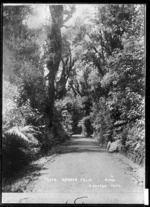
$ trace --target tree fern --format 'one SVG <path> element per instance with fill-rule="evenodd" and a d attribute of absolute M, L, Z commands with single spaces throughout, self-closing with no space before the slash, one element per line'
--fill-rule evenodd
<path fill-rule="evenodd" d="M 19 127 L 17 126 L 13 127 L 5 132 L 6 137 L 7 135 L 12 136 L 10 135 L 15 135 L 15 137 L 23 140 L 24 141 L 28 142 L 30 144 L 38 145 L 38 142 L 34 135 L 39 133 L 38 132 L 38 131 L 34 129 L 31 125 L 28 125 L 23 127 Z"/>

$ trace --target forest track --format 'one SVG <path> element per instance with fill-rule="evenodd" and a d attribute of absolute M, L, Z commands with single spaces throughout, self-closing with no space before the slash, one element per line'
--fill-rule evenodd
<path fill-rule="evenodd" d="M 60 146 L 57 151 L 55 156 L 51 156 L 47 157 L 46 162 L 42 165 L 41 169 L 37 169 L 38 173 L 34 173 L 31 180 L 27 185 L 23 193 L 2 193 L 2 203 L 73 203 L 128 203 L 126 204 L 144 203 L 144 191 L 143 187 L 134 182 L 133 176 L 134 172 L 131 175 L 131 171 L 125 166 L 123 162 L 119 163 L 117 158 L 105 150 L 100 148 L 98 144 L 94 139 L 82 137 L 81 135 L 74 135 L 71 140 Z"/>

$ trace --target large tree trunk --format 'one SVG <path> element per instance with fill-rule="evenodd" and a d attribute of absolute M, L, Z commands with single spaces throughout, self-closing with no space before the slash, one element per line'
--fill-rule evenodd
<path fill-rule="evenodd" d="M 49 92 L 48 109 L 49 123 L 49 127 L 50 129 L 53 125 L 54 108 L 55 90 L 55 79 L 59 66 L 61 59 L 62 44 L 61 33 L 61 29 L 63 18 L 63 5 L 51 5 L 49 7 L 51 15 L 52 23 L 49 35 L 48 34 L 49 50 L 49 58 L 47 62 L 47 67 L 49 71 L 49 77 L 48 75 L 49 85 Z"/>

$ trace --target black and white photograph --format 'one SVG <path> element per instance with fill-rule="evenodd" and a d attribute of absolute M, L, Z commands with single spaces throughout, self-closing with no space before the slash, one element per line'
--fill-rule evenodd
<path fill-rule="evenodd" d="M 109 3 L 103 4 L 55 3 L 51 4 L 25 3 L 14 4 L 8 3 L 2 5 L 2 131 L 2 204 L 96 204 L 147 204 L 147 196 L 145 169 L 145 114 L 146 44 L 145 24 L 146 18 L 146 4 Z"/>

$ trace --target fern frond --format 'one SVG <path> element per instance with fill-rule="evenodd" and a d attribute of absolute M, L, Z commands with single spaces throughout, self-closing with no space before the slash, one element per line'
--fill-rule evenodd
<path fill-rule="evenodd" d="M 5 132 L 6 135 L 14 135 L 18 138 L 22 139 L 22 140 L 32 144 L 38 145 L 38 141 L 34 136 L 34 134 L 37 134 L 37 130 L 36 132 L 31 125 L 28 125 L 24 127 L 16 127 L 18 126 L 13 127 Z"/>
<path fill-rule="evenodd" d="M 23 134 L 19 129 L 19 128 L 15 126 L 16 127 L 13 127 L 5 132 L 6 136 L 7 134 L 10 135 L 14 135 L 18 137 L 27 142 L 29 142 L 29 141 L 28 137 Z"/>
<path fill-rule="evenodd" d="M 37 140 L 32 133 L 26 133 L 26 135 L 31 142 L 35 145 L 38 145 L 39 144 Z"/>
<path fill-rule="evenodd" d="M 32 125 L 28 125 L 23 127 L 22 126 L 21 131 L 26 133 L 27 132 L 28 133 L 29 132 L 36 135 L 36 134 L 40 134 L 42 132 L 40 132 L 38 127 L 33 127 Z"/>
<path fill-rule="evenodd" d="M 32 132 L 36 130 L 34 130 L 32 125 L 27 125 L 23 127 L 21 127 L 21 131 L 28 132 Z"/>

